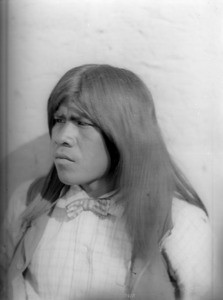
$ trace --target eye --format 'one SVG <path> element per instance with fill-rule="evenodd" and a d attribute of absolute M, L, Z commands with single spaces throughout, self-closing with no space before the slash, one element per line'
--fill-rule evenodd
<path fill-rule="evenodd" d="M 57 123 L 65 123 L 65 119 L 61 117 L 54 117 L 54 121 L 55 125 Z"/>
<path fill-rule="evenodd" d="M 89 126 L 93 126 L 93 124 L 88 121 L 78 120 L 76 122 L 77 125 L 82 127 Z"/>
<path fill-rule="evenodd" d="M 91 120 L 87 119 L 89 118 L 81 117 L 72 117 L 71 119 L 75 125 L 81 128 L 89 127 L 90 126 L 94 126 L 94 125 Z"/>

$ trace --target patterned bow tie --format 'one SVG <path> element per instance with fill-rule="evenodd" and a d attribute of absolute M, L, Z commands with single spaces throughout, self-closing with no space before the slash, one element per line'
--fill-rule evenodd
<path fill-rule="evenodd" d="M 78 199 L 73 201 L 66 206 L 66 210 L 68 218 L 72 219 L 76 217 L 83 211 L 91 211 L 101 217 L 104 218 L 109 215 L 109 210 L 111 202 L 111 199 L 98 199 L 86 198 L 84 199 Z"/>
<path fill-rule="evenodd" d="M 56 206 L 65 209 L 67 215 L 70 220 L 78 216 L 81 212 L 86 211 L 91 211 L 95 214 L 102 218 L 106 218 L 106 217 L 111 215 L 117 217 L 122 217 L 124 209 L 123 206 L 118 204 L 113 198 L 117 191 L 113 191 L 104 195 L 98 199 L 90 198 L 86 192 L 78 186 L 72 186 L 65 195 L 58 199 Z"/>

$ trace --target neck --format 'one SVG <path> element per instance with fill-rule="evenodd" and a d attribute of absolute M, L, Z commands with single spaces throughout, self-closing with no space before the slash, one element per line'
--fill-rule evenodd
<path fill-rule="evenodd" d="M 91 183 L 82 185 L 81 186 L 90 197 L 97 198 L 107 193 L 111 192 L 114 188 L 113 182 L 112 184 L 111 181 L 107 179 L 100 179 L 102 180 L 95 181 Z"/>

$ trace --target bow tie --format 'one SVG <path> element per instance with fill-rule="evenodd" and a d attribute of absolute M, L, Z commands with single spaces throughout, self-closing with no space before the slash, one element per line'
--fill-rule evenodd
<path fill-rule="evenodd" d="M 111 202 L 111 199 L 97 199 L 87 198 L 85 199 L 78 199 L 71 202 L 65 207 L 66 209 L 67 214 L 68 218 L 72 219 L 76 217 L 83 211 L 91 211 L 97 215 L 103 218 L 104 218 L 109 215 L 109 210 Z"/>
<path fill-rule="evenodd" d="M 86 211 L 90 211 L 102 218 L 106 218 L 107 216 L 112 215 L 117 217 L 123 215 L 123 209 L 122 205 L 118 205 L 115 200 L 111 198 L 116 192 L 114 191 L 105 195 L 102 197 L 95 199 L 89 197 L 87 193 L 78 186 L 72 186 L 68 191 L 63 197 L 58 199 L 56 206 L 65 209 L 67 215 L 70 220 L 78 216 L 81 212 Z"/>

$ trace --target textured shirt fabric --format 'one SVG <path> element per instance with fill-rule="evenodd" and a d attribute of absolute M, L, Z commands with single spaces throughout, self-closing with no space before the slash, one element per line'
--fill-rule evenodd
<path fill-rule="evenodd" d="M 120 299 L 125 297 L 125 282 L 130 260 L 131 253 L 131 249 L 124 225 L 121 217 L 112 215 L 105 218 L 99 216 L 90 211 L 83 211 L 76 217 L 72 219 L 68 218 L 66 213 L 65 206 L 73 200 L 89 197 L 83 190 L 72 188 L 63 199 L 62 197 L 58 202 L 48 222 L 44 233 L 30 263 L 25 281 L 28 297 L 28 299 L 55 300 L 87 299 L 91 297 L 96 299 L 108 297 L 115 299 Z"/>
<path fill-rule="evenodd" d="M 46 276 L 51 282 L 56 282 L 53 293 L 53 299 L 66 299 L 57 297 L 56 285 L 66 293 L 68 299 L 72 292 L 71 281 L 77 288 L 80 297 L 89 291 L 93 292 L 99 287 L 102 293 L 110 290 L 115 299 L 124 294 L 124 288 L 125 279 L 130 263 L 130 249 L 129 242 L 124 229 L 124 225 L 121 221 L 120 209 L 114 206 L 114 215 L 108 218 L 100 218 L 89 211 L 84 211 L 75 219 L 67 220 L 65 211 L 58 202 L 58 206 L 54 212 L 47 227 L 40 243 L 34 254 L 29 270 L 26 274 L 26 287 L 29 294 L 29 300 L 39 300 L 40 290 L 48 289 L 48 281 L 45 285 Z M 203 210 L 182 200 L 174 198 L 172 204 L 172 214 L 173 228 L 164 237 L 161 242 L 160 251 L 165 252 L 181 289 L 181 299 L 188 300 L 208 300 L 212 298 L 208 294 L 211 288 L 213 268 L 212 261 L 212 237 L 209 220 Z M 25 208 L 26 192 L 31 182 L 27 182 L 18 188 L 11 199 L 5 224 L 7 232 L 7 236 L 12 244 L 14 239 L 12 230 L 14 222 Z M 67 273 L 71 274 L 73 266 L 80 269 L 74 277 L 66 280 Z M 44 274 L 49 272 L 50 263 L 54 265 L 56 260 L 54 273 Z M 60 242 L 57 235 L 65 231 L 64 241 Z M 48 247 L 50 255 L 46 253 L 40 258 L 40 251 L 44 252 L 44 247 Z M 63 249 L 73 248 L 76 252 L 76 257 L 70 252 Z M 66 260 L 68 258 L 66 263 L 68 267 L 67 271 L 63 268 L 62 262 Z M 71 241 L 68 236 L 76 234 L 76 238 Z M 51 236 L 52 244 L 46 239 Z M 88 273 L 85 279 L 82 272 Z M 41 259 L 45 259 L 46 263 L 42 263 Z M 64 282 L 66 287 L 60 287 Z M 59 246 L 55 252 L 55 245 Z M 40 279 L 43 274 L 45 280 Z M 84 279 L 80 285 L 81 278 Z M 89 264 L 90 260 L 94 264 Z M 74 265 L 70 263 L 71 259 Z"/>
<path fill-rule="evenodd" d="M 166 254 L 177 279 L 178 284 L 181 292 L 181 300 L 209 300 L 212 298 L 211 294 L 213 268 L 212 259 L 213 254 L 212 247 L 212 236 L 210 223 L 208 218 L 204 211 L 201 209 L 180 199 L 173 199 L 172 210 L 173 227 L 163 239 L 160 249 L 166 253 Z"/>

